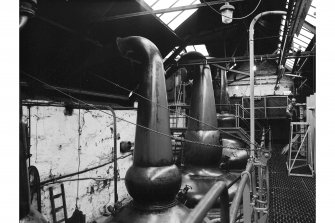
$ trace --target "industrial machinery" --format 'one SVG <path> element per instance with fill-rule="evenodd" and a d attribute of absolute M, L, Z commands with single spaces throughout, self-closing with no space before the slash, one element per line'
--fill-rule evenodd
<path fill-rule="evenodd" d="M 209 65 L 205 64 L 203 65 L 194 65 L 187 67 L 188 71 L 188 76 L 193 78 L 193 83 L 192 92 L 187 130 L 185 134 L 184 159 L 185 165 L 181 167 L 182 173 L 182 187 L 190 186 L 186 196 L 186 205 L 192 208 L 198 203 L 209 189 L 213 186 L 216 181 L 220 180 L 225 181 L 228 185 L 236 179 L 239 171 L 235 174 L 227 171 L 230 167 L 239 167 L 241 170 L 245 168 L 248 157 L 247 152 L 242 150 L 236 151 L 229 148 L 242 148 L 246 146 L 244 142 L 219 130 L 218 126 L 211 72 Z M 181 57 L 180 63 L 187 60 L 205 60 L 204 56 L 197 52 L 190 52 Z M 236 183 L 229 188 L 229 195 L 231 201 L 237 189 Z M 230 118 L 226 120 L 230 123 Z M 226 156 L 234 153 L 234 155 Z"/>
<path fill-rule="evenodd" d="M 158 49 L 152 42 L 145 38 L 136 36 L 117 39 L 117 44 L 120 51 L 123 56 L 131 60 L 135 65 L 140 76 L 140 81 L 139 94 L 144 97 L 138 98 L 138 111 L 133 164 L 126 173 L 125 182 L 127 189 L 133 200 L 121 209 L 115 216 L 106 220 L 106 222 L 183 222 L 190 210 L 175 199 L 181 184 L 181 175 L 178 168 L 173 161 L 169 122 L 169 111 L 166 109 L 167 105 L 167 99 L 164 72 L 162 58 Z"/>

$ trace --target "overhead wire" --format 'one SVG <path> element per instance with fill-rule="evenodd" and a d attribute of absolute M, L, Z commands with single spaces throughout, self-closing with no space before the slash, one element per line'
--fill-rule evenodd
<path fill-rule="evenodd" d="M 221 14 L 221 12 L 217 11 L 217 10 L 207 3 L 208 2 L 204 0 L 204 3 L 208 6 L 215 12 L 221 16 L 234 20 L 239 20 L 244 19 L 248 17 L 254 13 L 256 11 L 260 4 L 262 0 L 259 0 L 259 1 L 257 5 L 250 13 L 245 16 L 236 18 L 232 18 Z"/>
<path fill-rule="evenodd" d="M 80 121 L 81 117 L 81 113 L 80 104 L 79 102 L 78 121 L 78 160 L 77 177 L 77 186 L 76 190 L 77 194 L 76 199 L 76 208 L 78 208 L 77 204 L 79 199 L 79 174 L 81 159 L 80 153 L 81 151 L 81 146 L 80 142 L 81 134 L 81 123 Z"/>
<path fill-rule="evenodd" d="M 231 136 L 235 138 L 243 141 L 248 144 L 254 145 L 257 147 L 258 145 L 251 143 L 251 142 L 244 139 L 235 135 L 224 131 L 214 126 L 199 120 L 193 117 L 186 114 L 167 107 L 159 104 L 135 92 L 133 92 L 129 89 L 118 84 L 114 82 L 99 75 L 95 74 L 97 77 L 111 84 L 129 92 L 131 92 L 141 98 L 149 102 L 165 109 L 171 112 L 174 112 L 178 114 L 198 122 L 221 132 Z"/>
<path fill-rule="evenodd" d="M 164 133 L 155 130 L 136 123 L 134 123 L 123 118 L 116 116 L 115 117 L 118 119 L 128 123 L 142 128 L 160 135 L 179 141 L 185 142 L 202 145 L 205 146 L 219 148 L 226 148 L 236 150 L 250 150 L 247 148 L 239 148 L 235 147 L 223 146 L 212 144 L 208 144 L 200 142 L 189 140 Z M 112 115 L 110 114 L 98 108 L 98 107 L 81 100 L 62 91 L 51 85 L 50 85 L 43 81 L 25 72 L 21 71 L 23 74 L 35 80 L 48 86 L 64 95 L 65 95 L 75 100 L 95 109 L 100 111 L 101 112 L 110 116 L 114 116 Z M 235 156 L 234 152 L 231 153 Z"/>

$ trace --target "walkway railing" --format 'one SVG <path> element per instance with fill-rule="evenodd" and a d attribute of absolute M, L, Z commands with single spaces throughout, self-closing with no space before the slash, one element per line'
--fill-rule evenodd
<path fill-rule="evenodd" d="M 213 219 L 208 222 L 234 223 L 242 217 L 244 223 L 257 222 L 264 223 L 267 221 L 268 207 L 269 203 L 268 201 L 269 197 L 267 161 L 270 157 L 269 151 L 271 148 L 271 129 L 267 130 L 263 129 L 262 140 L 259 149 L 257 147 L 256 158 L 250 158 L 245 169 L 237 179 L 236 179 L 229 185 L 222 181 L 219 181 L 215 183 L 189 215 L 185 222 L 188 223 L 192 223 L 203 222 L 204 219 L 214 203 L 220 196 L 220 219 Z M 228 189 L 234 184 L 238 182 L 240 180 L 236 193 L 230 206 L 229 203 Z M 242 214 L 238 213 L 242 208 Z M 241 200 L 242 201 L 242 207 L 241 208 Z"/>

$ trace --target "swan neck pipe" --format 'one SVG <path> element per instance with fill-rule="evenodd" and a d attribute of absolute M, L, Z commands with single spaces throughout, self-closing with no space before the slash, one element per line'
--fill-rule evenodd
<path fill-rule="evenodd" d="M 250 153 L 250 157 L 255 157 L 255 151 L 254 153 L 255 147 L 255 126 L 254 95 L 254 27 L 259 18 L 266 15 L 284 15 L 288 14 L 284 11 L 266 11 L 268 12 L 263 12 L 254 17 L 254 18 L 251 23 L 249 29 L 249 48 L 250 64 L 249 68 L 250 74 L 250 148 L 251 152 Z"/>

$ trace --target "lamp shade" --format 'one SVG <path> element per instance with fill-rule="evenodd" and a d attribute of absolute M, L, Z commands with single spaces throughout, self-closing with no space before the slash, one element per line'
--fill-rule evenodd
<path fill-rule="evenodd" d="M 235 7 L 231 5 L 227 2 L 222 6 L 220 8 L 221 15 L 222 17 L 222 21 L 224 24 L 228 24 L 232 22 L 233 14 L 234 9 L 235 11 Z"/>

